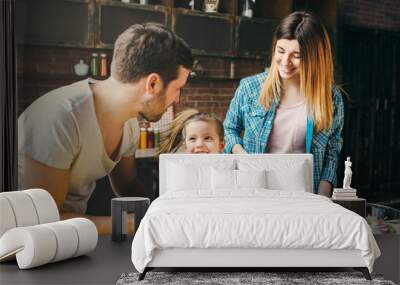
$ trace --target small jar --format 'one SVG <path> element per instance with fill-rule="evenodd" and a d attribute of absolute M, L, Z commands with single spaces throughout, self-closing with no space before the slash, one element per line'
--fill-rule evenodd
<path fill-rule="evenodd" d="M 242 16 L 252 18 L 253 16 L 253 11 L 255 4 L 253 0 L 242 0 Z"/>
<path fill-rule="evenodd" d="M 147 147 L 147 135 L 146 128 L 140 128 L 140 136 L 139 145 L 139 149 L 146 149 Z"/>
<path fill-rule="evenodd" d="M 74 65 L 74 70 L 76 75 L 81 76 L 86 76 L 89 70 L 89 65 L 85 64 L 83 60 L 81 59 L 79 63 Z"/>
<path fill-rule="evenodd" d="M 105 53 L 102 53 L 100 56 L 101 60 L 100 58 L 100 76 L 105 77 L 109 76 L 108 75 L 108 71 L 107 56 Z"/>
<path fill-rule="evenodd" d="M 154 135 L 153 128 L 149 127 L 148 129 L 147 127 L 147 148 L 154 148 Z"/>
<path fill-rule="evenodd" d="M 92 53 L 91 60 L 91 65 L 90 63 L 91 71 L 92 76 L 98 76 L 99 74 L 99 63 L 98 54 L 96 53 Z"/>
<path fill-rule="evenodd" d="M 214 13 L 218 12 L 219 0 L 205 0 L 203 1 L 204 7 L 204 12 L 213 13 Z"/>

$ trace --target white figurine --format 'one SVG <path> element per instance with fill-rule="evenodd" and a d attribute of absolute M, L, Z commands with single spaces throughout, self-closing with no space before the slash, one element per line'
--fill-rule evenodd
<path fill-rule="evenodd" d="M 347 157 L 347 160 L 344 162 L 345 164 L 344 178 L 343 183 L 343 189 L 352 189 L 350 185 L 351 185 L 352 174 L 351 165 L 352 167 L 352 162 L 350 161 L 350 157 Z"/>

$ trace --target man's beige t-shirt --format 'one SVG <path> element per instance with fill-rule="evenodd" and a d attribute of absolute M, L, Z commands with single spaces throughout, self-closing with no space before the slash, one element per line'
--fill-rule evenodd
<path fill-rule="evenodd" d="M 102 136 L 95 112 L 92 92 L 89 86 L 90 78 L 52 91 L 39 98 L 28 107 L 20 116 L 18 120 L 18 149 L 19 185 L 22 185 L 23 156 L 26 155 L 37 161 L 49 166 L 60 169 L 72 169 L 69 184 L 69 191 L 62 209 L 85 214 L 88 201 L 95 187 L 97 180 L 110 173 L 121 158 L 134 155 L 137 147 L 139 135 L 139 126 L 136 117 L 125 122 L 122 140 L 119 153 L 114 161 L 110 159 L 105 150 Z"/>

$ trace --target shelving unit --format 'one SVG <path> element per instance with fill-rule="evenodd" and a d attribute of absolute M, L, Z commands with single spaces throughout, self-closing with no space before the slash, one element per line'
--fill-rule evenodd
<path fill-rule="evenodd" d="M 255 18 L 245 18 L 241 16 L 241 0 L 219 0 L 218 13 L 207 13 L 202 11 L 204 0 L 194 0 L 196 10 L 189 9 L 189 0 L 148 0 L 148 5 L 140 5 L 138 0 L 133 3 L 125 3 L 120 1 L 104 0 L 17 0 L 17 7 L 18 11 L 17 28 L 20 44 L 46 45 L 55 46 L 112 49 L 116 37 L 129 26 L 136 23 L 157 22 L 166 25 L 187 41 L 192 48 L 195 55 L 217 56 L 231 58 L 241 57 L 252 58 L 264 58 L 269 53 L 273 30 L 277 20 L 290 12 L 292 5 L 292 0 L 269 1 L 268 5 L 263 1 L 257 1 L 255 8 Z M 284 9 L 277 8 L 282 5 Z M 269 5 L 275 5 L 273 9 Z"/>
<path fill-rule="evenodd" d="M 139 4 L 139 0 L 133 0 L 129 3 L 113 0 L 17 0 L 17 35 L 19 35 L 19 44 L 30 45 L 85 48 L 94 52 L 98 49 L 112 50 L 114 42 L 118 35 L 131 25 L 136 23 L 155 22 L 163 24 L 172 29 L 188 43 L 196 57 L 214 57 L 225 60 L 228 66 L 229 62 L 244 59 L 270 61 L 273 33 L 280 19 L 295 10 L 310 10 L 325 21 L 333 42 L 336 36 L 336 11 L 336 4 L 332 1 L 292 0 L 282 0 L 256 1 L 252 18 L 241 16 L 242 10 L 242 0 L 219 0 L 218 13 L 207 13 L 203 11 L 203 4 L 205 0 L 194 0 L 195 10 L 190 9 L 189 0 L 148 0 L 146 5 Z M 236 78 L 229 73 L 240 74 L 235 70 L 227 70 L 226 74 L 214 73 L 207 73 L 206 78 L 225 79 Z"/>
<path fill-rule="evenodd" d="M 234 40 L 233 36 L 234 18 L 235 17 L 219 13 L 213 13 L 211 14 L 198 11 L 193 11 L 186 9 L 178 8 L 174 8 L 172 12 L 172 19 L 171 28 L 174 31 L 186 41 L 193 50 L 194 54 L 200 55 L 221 56 L 234 56 Z"/>
<path fill-rule="evenodd" d="M 273 35 L 275 29 L 279 21 L 273 19 L 269 19 L 257 18 L 253 19 L 245 17 L 236 17 L 235 34 L 235 49 L 239 57 L 254 58 L 265 58 L 271 54 L 272 43 Z"/>
<path fill-rule="evenodd" d="M 164 6 L 143 5 L 128 3 L 130 4 L 114 1 L 100 1 L 96 8 L 96 25 L 95 48 L 107 48 L 112 49 L 115 41 L 119 34 L 132 25 L 148 22 L 154 22 L 169 26 L 169 17 L 168 8 Z"/>
<path fill-rule="evenodd" d="M 82 47 L 89 48 L 94 46 L 94 30 L 95 2 L 90 0 L 30 0 L 16 0 L 16 7 L 17 12 L 16 19 L 16 32 L 18 44 L 46 45 L 66 47 Z"/>

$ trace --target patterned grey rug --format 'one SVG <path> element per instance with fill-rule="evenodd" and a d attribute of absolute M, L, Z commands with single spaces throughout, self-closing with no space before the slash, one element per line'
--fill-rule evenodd
<path fill-rule="evenodd" d="M 380 276 L 372 275 L 373 281 L 366 280 L 361 272 L 151 272 L 147 273 L 144 280 L 138 281 L 139 273 L 134 273 L 122 274 L 116 285 L 131 285 L 136 284 L 140 285 L 151 284 L 157 284 L 161 285 L 166 284 L 176 285 L 197 284 L 229 285 L 264 284 L 271 285 L 269 284 L 290 285 L 304 284 L 353 285 L 363 284 L 374 285 L 396 285 L 391 281 L 385 280 Z"/>

